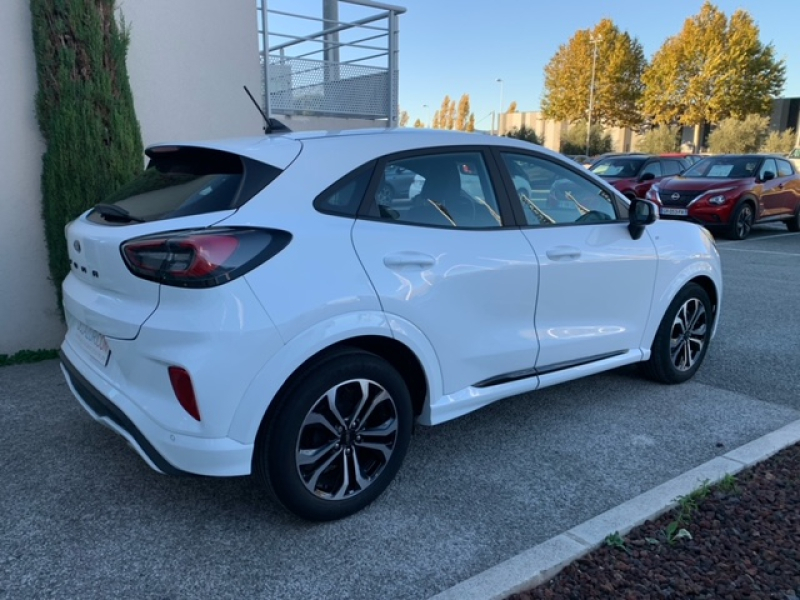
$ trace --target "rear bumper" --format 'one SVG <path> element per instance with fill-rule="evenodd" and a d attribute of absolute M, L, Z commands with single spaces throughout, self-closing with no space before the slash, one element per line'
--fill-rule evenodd
<path fill-rule="evenodd" d="M 149 466 L 158 472 L 171 475 L 237 476 L 250 474 L 253 447 L 228 438 L 204 438 L 186 435 L 167 430 L 152 419 L 124 394 L 122 390 L 117 389 L 95 372 L 70 345 L 66 340 L 60 351 L 62 371 L 71 391 L 88 413 L 96 420 L 122 436 Z"/>

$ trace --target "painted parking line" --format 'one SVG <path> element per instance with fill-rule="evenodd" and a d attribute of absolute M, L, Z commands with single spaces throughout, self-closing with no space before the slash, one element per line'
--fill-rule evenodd
<path fill-rule="evenodd" d="M 800 252 L 787 252 L 775 251 L 761 250 L 749 248 L 748 249 L 742 248 L 725 247 L 721 249 L 728 251 L 765 254 L 775 255 L 790 256 L 800 256 Z"/>
<path fill-rule="evenodd" d="M 800 232 L 788 232 L 772 235 L 767 235 L 751 237 L 743 240 L 718 241 L 716 245 L 719 247 L 721 246 L 738 245 L 744 244 L 749 242 L 753 242 L 771 240 L 789 236 L 796 236 L 800 235 Z"/>

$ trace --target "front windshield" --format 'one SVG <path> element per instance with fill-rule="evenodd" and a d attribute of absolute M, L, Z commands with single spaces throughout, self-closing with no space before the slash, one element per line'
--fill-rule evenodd
<path fill-rule="evenodd" d="M 683 177 L 690 178 L 748 178 L 756 175 L 760 161 L 758 157 L 741 157 L 721 156 L 715 157 L 707 158 L 697 163 L 683 173 Z"/>
<path fill-rule="evenodd" d="M 614 157 L 601 160 L 591 167 L 591 171 L 602 177 L 618 177 L 622 178 L 635 177 L 647 159 L 645 158 L 619 157 Z"/>

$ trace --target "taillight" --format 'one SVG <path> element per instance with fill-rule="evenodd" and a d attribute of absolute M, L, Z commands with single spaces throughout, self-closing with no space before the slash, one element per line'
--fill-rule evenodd
<path fill-rule="evenodd" d="M 168 369 L 170 379 L 174 393 L 180 404 L 188 414 L 198 421 L 201 420 L 191 379 L 188 372 L 184 369 L 180 367 L 171 366 Z"/>
<path fill-rule="evenodd" d="M 168 285 L 183 287 L 210 287 L 225 283 L 246 273 L 275 255 L 289 243 L 291 235 L 285 231 L 247 228 L 212 228 L 210 229 L 174 231 L 132 239 L 122 244 L 121 252 L 127 268 L 136 276 Z"/>

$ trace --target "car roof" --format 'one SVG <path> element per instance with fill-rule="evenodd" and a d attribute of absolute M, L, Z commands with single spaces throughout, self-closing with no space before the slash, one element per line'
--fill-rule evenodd
<path fill-rule="evenodd" d="M 534 148 L 540 153 L 563 159 L 563 155 L 532 143 L 509 137 L 467 132 L 413 128 L 364 128 L 348 130 L 327 130 L 271 133 L 264 136 L 182 142 L 167 142 L 151 145 L 148 150 L 162 146 L 184 146 L 208 148 L 234 153 L 282 168 L 289 166 L 303 146 L 337 144 L 337 152 L 356 154 L 363 161 L 394 152 L 408 150 L 454 146 L 499 146 L 526 149 Z"/>

